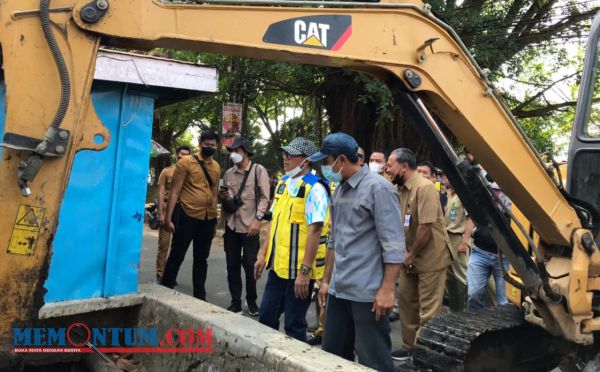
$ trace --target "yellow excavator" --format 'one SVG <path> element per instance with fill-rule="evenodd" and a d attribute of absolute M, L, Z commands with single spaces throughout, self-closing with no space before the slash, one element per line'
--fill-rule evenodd
<path fill-rule="evenodd" d="M 531 370 L 550 355 L 575 351 L 584 363 L 597 355 L 600 326 L 600 138 L 596 97 L 600 88 L 599 54 L 600 18 L 593 22 L 575 120 L 565 185 L 546 165 L 487 79 L 487 72 L 478 66 L 455 32 L 432 14 L 431 7 L 418 0 L 370 2 L 235 0 L 177 1 L 139 0 L 0 0 L 0 39 L 6 95 L 6 117 L 0 173 L 0 333 L 3 348 L 9 348 L 11 327 L 34 322 L 40 309 L 62 200 L 76 154 L 84 150 L 101 151 L 111 142 L 111 134 L 97 116 L 90 95 L 96 59 L 100 46 L 145 50 L 156 48 L 182 49 L 273 60 L 347 68 L 370 73 L 386 83 L 411 122 L 429 146 L 477 224 L 489 226 L 503 256 L 507 258 L 519 279 L 515 282 L 525 299 L 522 310 L 499 308 L 473 314 L 453 314 L 436 319 L 421 330 L 414 361 L 435 370 L 490 370 L 509 362 L 508 369 Z M 523 244 L 505 219 L 480 173 L 459 157 L 440 129 L 442 123 L 467 147 L 523 213 L 540 239 Z M 8 249 L 22 205 L 44 212 L 38 229 L 27 236 L 28 245 L 35 246 L 35 255 L 16 255 Z M 522 328 L 538 337 L 524 346 Z M 525 349 L 520 358 L 513 349 L 516 344 Z"/>

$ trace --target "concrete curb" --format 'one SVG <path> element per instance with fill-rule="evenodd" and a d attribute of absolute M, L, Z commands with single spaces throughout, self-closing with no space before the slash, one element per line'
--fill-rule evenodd
<path fill-rule="evenodd" d="M 99 311 L 129 307 L 140 305 L 143 303 L 143 294 L 133 294 L 129 295 L 114 296 L 107 298 L 98 298 L 88 299 L 57 302 L 44 304 L 39 311 L 38 316 L 41 319 L 57 318 L 74 315 L 89 313 Z"/>
<path fill-rule="evenodd" d="M 262 371 L 266 370 L 279 371 L 312 371 L 316 372 L 337 371 L 372 371 L 370 369 L 305 344 L 263 325 L 252 319 L 231 312 L 211 304 L 155 284 L 144 284 L 139 287 L 144 299 L 139 316 L 139 326 L 166 329 L 173 327 L 188 328 L 212 328 L 214 352 L 210 354 L 194 354 L 190 355 L 176 354 L 175 358 L 161 358 L 148 355 L 143 362 L 149 371 L 158 370 L 197 370 L 214 370 Z"/>

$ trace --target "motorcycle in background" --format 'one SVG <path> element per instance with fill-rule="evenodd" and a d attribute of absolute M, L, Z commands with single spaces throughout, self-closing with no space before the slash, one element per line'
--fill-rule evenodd
<path fill-rule="evenodd" d="M 151 229 L 155 230 L 159 228 L 158 216 L 158 212 L 157 205 L 156 201 L 154 201 L 150 203 L 146 203 L 145 208 L 145 213 L 148 224 Z"/>

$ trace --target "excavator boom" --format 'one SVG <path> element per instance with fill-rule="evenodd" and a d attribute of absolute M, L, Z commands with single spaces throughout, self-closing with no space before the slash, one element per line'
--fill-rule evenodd
<path fill-rule="evenodd" d="M 509 113 L 492 92 L 490 85 L 458 41 L 447 32 L 443 24 L 427 12 L 424 5 L 413 2 L 383 3 L 384 7 L 356 8 L 328 8 L 306 8 L 279 6 L 231 6 L 204 4 L 175 4 L 134 0 L 126 2 L 112 2 L 106 15 L 94 23 L 86 23 L 81 17 L 81 9 L 89 2 L 80 0 L 73 10 L 74 20 L 81 29 L 109 39 L 113 45 L 144 48 L 156 47 L 177 48 L 292 62 L 342 67 L 370 72 L 385 79 L 401 79 L 412 92 L 418 93 L 425 103 L 440 116 L 461 142 L 475 153 L 480 161 L 517 204 L 522 206 L 534 226 L 546 226 L 540 234 L 548 244 L 570 245 L 571 231 L 580 224 L 577 215 L 562 196 L 513 121 Z M 415 85 L 405 76 L 409 69 L 421 80 Z"/>

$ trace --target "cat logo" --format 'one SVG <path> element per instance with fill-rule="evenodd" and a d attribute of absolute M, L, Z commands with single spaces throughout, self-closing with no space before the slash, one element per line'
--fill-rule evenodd
<path fill-rule="evenodd" d="M 306 45 L 318 47 L 327 47 L 327 33 L 330 28 L 328 24 L 309 22 L 311 23 L 307 23 L 300 19 L 294 22 L 294 38 L 296 43 Z"/>
<path fill-rule="evenodd" d="M 285 45 L 297 46 L 335 51 L 339 50 L 345 43 L 351 35 L 352 31 L 351 25 L 352 21 L 351 16 L 341 15 L 319 15 L 290 19 L 271 24 L 268 29 L 263 38 L 263 42 L 267 43 Z"/>

